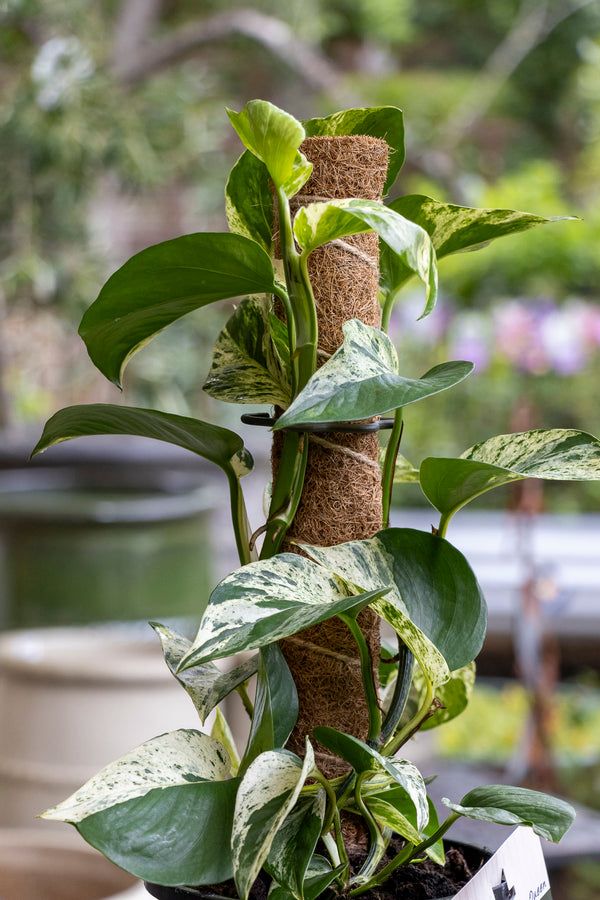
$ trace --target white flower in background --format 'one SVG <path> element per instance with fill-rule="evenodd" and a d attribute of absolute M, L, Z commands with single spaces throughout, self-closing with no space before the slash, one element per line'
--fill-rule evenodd
<path fill-rule="evenodd" d="M 36 101 L 41 108 L 48 110 L 55 108 L 74 98 L 78 93 L 81 83 L 89 78 L 94 73 L 94 66 L 91 57 L 77 38 L 72 37 L 53 37 L 43 44 L 33 62 L 31 70 L 32 79 L 38 86 Z"/>

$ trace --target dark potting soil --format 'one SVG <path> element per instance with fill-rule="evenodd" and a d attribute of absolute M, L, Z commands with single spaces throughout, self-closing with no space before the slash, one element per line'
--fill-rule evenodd
<path fill-rule="evenodd" d="M 455 847 L 449 844 L 446 849 L 446 864 L 442 867 L 429 860 L 416 864 L 400 867 L 385 884 L 361 896 L 361 900 L 439 900 L 452 897 L 469 881 L 476 872 L 489 858 L 490 854 L 473 847 Z M 237 900 L 237 894 L 233 880 L 221 884 L 206 886 L 197 889 L 197 897 L 230 900 Z M 271 879 L 262 871 L 254 884 L 249 900 L 267 900 Z M 402 849 L 402 840 L 392 841 L 382 866 Z M 360 868 L 361 859 L 350 859 L 353 870 Z M 333 888 L 324 895 L 331 899 L 337 897 Z M 151 891 L 152 895 L 163 898 L 161 894 Z M 181 895 L 173 893 L 172 898 L 177 898 Z M 192 897 L 196 895 L 191 893 L 184 896 Z"/>

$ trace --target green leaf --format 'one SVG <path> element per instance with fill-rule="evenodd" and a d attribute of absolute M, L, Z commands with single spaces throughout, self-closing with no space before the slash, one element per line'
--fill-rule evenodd
<path fill-rule="evenodd" d="M 420 465 L 420 479 L 422 490 L 433 505 L 447 520 L 464 505 L 492 488 L 528 477 L 542 478 L 550 480 L 600 480 L 600 441 L 592 435 L 579 431 L 563 429 L 552 429 L 500 435 L 472 447 L 458 459 L 426 458 Z"/>
<path fill-rule="evenodd" d="M 125 365 L 133 354 L 167 326 L 186 314 L 219 300 L 257 293 L 272 293 L 274 286 L 273 266 L 266 252 L 255 242 L 237 234 L 203 232 L 184 236 L 149 247 L 135 255 L 111 276 L 82 318 L 79 332 L 95 365 L 111 381 L 120 387 Z"/>
<path fill-rule="evenodd" d="M 421 731 L 437 727 L 454 718 L 465 710 L 470 700 L 475 682 L 475 664 L 471 663 L 451 673 L 451 677 L 447 682 L 436 689 L 436 699 L 442 704 L 442 708 L 438 710 L 421 725 Z M 416 672 L 414 678 L 415 686 L 424 690 L 420 673 Z"/>
<path fill-rule="evenodd" d="M 316 854 L 311 859 L 303 885 L 304 900 L 316 900 L 331 884 L 336 878 L 345 874 L 347 868 L 345 864 L 332 868 L 328 860 Z M 268 900 L 293 900 L 294 895 L 286 888 L 274 881 L 269 891 Z"/>
<path fill-rule="evenodd" d="M 316 794 L 305 797 L 301 796 L 277 832 L 272 842 L 265 868 L 272 877 L 297 900 L 303 900 L 305 877 L 323 826 L 326 804 L 326 798 L 323 790 L 319 790 Z"/>
<path fill-rule="evenodd" d="M 303 122 L 307 136 L 330 135 L 365 135 L 385 139 L 390 150 L 388 169 L 384 192 L 387 193 L 395 181 L 404 161 L 404 124 L 402 111 L 395 107 L 385 106 L 379 107 L 348 109 L 323 118 L 314 118 Z"/>
<path fill-rule="evenodd" d="M 232 125 L 244 145 L 259 159 L 265 164 L 276 187 L 284 188 L 289 197 L 297 192 L 307 180 L 312 170 L 312 165 L 297 151 L 305 136 L 304 127 L 294 117 L 268 102 L 260 100 L 254 100 L 248 102 L 242 111 L 238 113 L 228 109 L 227 114 Z"/>
<path fill-rule="evenodd" d="M 252 457 L 244 448 L 242 438 L 228 429 L 195 419 L 151 410 L 107 404 L 88 404 L 68 407 L 57 412 L 46 423 L 41 438 L 31 454 L 37 454 L 60 442 L 79 437 L 108 434 L 123 434 L 141 436 L 180 446 L 216 464 L 226 472 L 240 476 L 252 470 Z"/>
<path fill-rule="evenodd" d="M 460 251 L 477 249 L 497 238 L 526 230 L 536 226 L 571 217 L 557 217 L 547 218 L 508 209 L 470 208 L 438 201 L 423 195 L 406 195 L 391 202 L 389 207 L 425 229 L 431 237 L 438 259 Z"/>
<path fill-rule="evenodd" d="M 241 771 L 242 776 L 253 760 L 265 751 L 284 747 L 298 717 L 298 697 L 294 681 L 281 651 L 276 644 L 269 644 L 261 649 L 259 657 L 257 685 L 251 729 Z"/>
<path fill-rule="evenodd" d="M 422 666 L 423 648 L 415 638 L 415 629 L 437 648 L 451 671 L 470 663 L 481 649 L 486 629 L 486 604 L 477 580 L 464 556 L 448 542 L 437 536 L 413 529 L 389 528 L 366 540 L 350 542 L 329 548 L 301 545 L 308 555 L 330 569 L 349 583 L 363 590 L 372 590 L 378 585 L 393 584 L 392 590 L 372 605 L 374 610 L 391 624 Z M 446 668 L 446 677 L 436 683 L 446 681 L 449 674 Z"/>
<path fill-rule="evenodd" d="M 212 662 L 181 672 L 177 671 L 182 658 L 189 652 L 191 641 L 164 625 L 152 622 L 150 623 L 160 638 L 166 663 L 172 673 L 183 686 L 191 698 L 203 724 L 214 708 L 237 687 L 255 674 L 258 667 L 258 655 L 245 661 L 230 671 L 222 672 Z"/>
<path fill-rule="evenodd" d="M 211 368 L 203 388 L 213 398 L 227 402 L 277 405 L 286 409 L 291 399 L 291 389 L 289 377 L 289 351 L 287 347 L 287 333 L 284 324 L 277 319 L 279 333 L 277 350 L 274 345 L 271 332 L 273 323 L 269 314 L 269 302 L 264 298 L 249 297 L 243 301 L 230 318 L 217 339 L 213 352 Z M 281 365 L 280 354 L 283 348 L 286 352 L 286 366 Z"/>
<path fill-rule="evenodd" d="M 180 730 L 150 740 L 101 771 L 66 801 L 44 813 L 42 817 L 74 824 L 86 840 L 114 862 L 139 878 L 168 885 L 210 883 L 231 877 L 232 863 L 229 845 L 238 779 L 225 780 L 230 770 L 230 761 L 223 747 L 207 735 L 191 730 Z M 198 820 L 211 822 L 211 829 L 198 829 Z"/>
<path fill-rule="evenodd" d="M 554 842 L 560 841 L 575 819 L 575 811 L 572 806 L 564 801 L 546 794 L 531 790 L 503 785 L 489 785 L 474 789 L 466 794 L 458 804 L 442 797 L 442 802 L 449 808 L 463 816 L 473 819 L 507 825 L 523 825 L 531 827 L 539 836 Z"/>
<path fill-rule="evenodd" d="M 435 251 L 426 231 L 395 212 L 391 208 L 374 201 L 355 199 L 343 199 L 313 203 L 299 210 L 294 221 L 294 233 L 302 249 L 307 253 L 328 242 L 359 233 L 375 231 L 397 260 L 396 265 L 400 266 L 401 277 L 398 283 L 394 282 L 394 268 L 388 268 L 382 283 L 382 289 L 392 294 L 405 282 L 405 270 L 418 275 L 426 288 L 426 306 L 422 316 L 427 315 L 434 307 L 437 295 L 437 273 Z"/>
<path fill-rule="evenodd" d="M 411 762 L 383 756 L 376 750 L 357 738 L 343 733 L 328 726 L 317 726 L 313 731 L 314 738 L 329 750 L 349 763 L 357 773 L 372 772 L 387 775 L 406 792 L 411 801 L 416 812 L 417 829 L 422 828 L 427 821 L 428 815 L 426 788 L 420 772 Z"/>
<path fill-rule="evenodd" d="M 335 615 L 361 609 L 384 594 L 388 588 L 377 587 L 374 591 L 351 596 L 344 581 L 320 566 L 296 554 L 284 553 L 270 559 L 248 564 L 229 575 L 213 591 L 193 646 L 180 665 L 183 669 L 244 650 L 254 649 L 275 642 L 313 624 L 323 621 Z"/>
<path fill-rule="evenodd" d="M 233 777 L 239 773 L 240 759 L 234 737 L 229 725 L 224 715 L 218 707 L 215 712 L 215 719 L 210 736 L 221 743 L 230 757 L 231 763 L 231 773 Z"/>
<path fill-rule="evenodd" d="M 246 899 L 261 868 L 267 857 L 276 833 L 295 804 L 306 780 L 315 772 L 314 755 L 308 739 L 304 762 L 291 752 L 279 749 L 268 751 L 256 758 L 248 769 L 238 790 L 232 836 L 232 849 L 234 876 L 238 892 L 242 900 Z"/>
<path fill-rule="evenodd" d="M 407 815 L 410 811 L 410 801 L 407 796 L 403 795 L 406 807 L 405 811 L 401 811 L 397 806 L 379 797 L 366 796 L 364 800 L 369 810 L 379 825 L 390 829 L 414 844 L 420 843 L 421 839 L 419 832 L 411 822 Z"/>
<path fill-rule="evenodd" d="M 353 318 L 343 325 L 344 342 L 331 358 L 315 373 L 287 410 L 277 421 L 275 429 L 314 423 L 334 423 L 360 420 L 383 414 L 426 398 L 458 384 L 473 370 L 473 363 L 465 361 L 453 361 L 436 366 L 419 379 L 406 378 L 398 374 L 398 359 L 392 343 L 384 333 Z"/>
<path fill-rule="evenodd" d="M 402 454 L 397 454 L 393 476 L 393 484 L 404 483 L 419 483 L 419 469 L 415 468 Z M 385 459 L 385 448 L 382 448 L 380 455 L 380 463 L 382 467 Z"/>
<path fill-rule="evenodd" d="M 435 834 L 440 827 L 436 807 L 428 796 L 429 816 L 429 821 L 426 827 L 423 829 L 424 837 L 429 838 Z M 439 865 L 443 866 L 445 863 L 445 852 L 443 840 L 441 838 L 425 850 L 426 855 Z"/>
<path fill-rule="evenodd" d="M 274 200 L 266 165 L 247 149 L 236 163 L 230 173 L 225 192 L 227 221 L 231 232 L 242 235 L 257 242 L 270 256 L 273 239 L 274 221 Z"/>

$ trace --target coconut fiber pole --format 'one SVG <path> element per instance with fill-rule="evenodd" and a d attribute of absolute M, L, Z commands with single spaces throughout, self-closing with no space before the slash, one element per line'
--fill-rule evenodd
<path fill-rule="evenodd" d="M 328 546 L 373 536 L 382 526 L 382 496 L 377 433 L 324 433 L 310 435 L 308 462 L 302 498 L 282 549 L 298 553 L 294 542 Z M 305 739 L 317 725 L 329 725 L 365 741 L 368 731 L 368 715 L 356 642 L 343 622 L 336 617 L 324 623 L 307 629 L 280 644 L 296 684 L 300 708 L 298 722 L 287 746 L 303 756 Z M 378 237 L 374 234 L 360 234 L 332 242 L 312 252 L 307 265 L 316 304 L 319 336 L 318 361 L 323 364 L 343 342 L 342 324 L 353 317 L 377 328 L 380 322 L 378 295 Z M 366 136 L 307 137 L 300 149 L 313 165 L 313 173 L 300 193 L 292 199 L 292 212 L 310 202 L 351 197 L 380 201 L 387 173 L 388 151 L 386 141 Z M 357 619 L 367 639 L 375 668 L 380 654 L 379 619 L 367 608 Z M 324 774 L 331 777 L 342 771 L 325 749 L 316 744 L 317 761 Z M 273 471 L 277 473 L 282 437 L 276 433 L 273 445 Z"/>

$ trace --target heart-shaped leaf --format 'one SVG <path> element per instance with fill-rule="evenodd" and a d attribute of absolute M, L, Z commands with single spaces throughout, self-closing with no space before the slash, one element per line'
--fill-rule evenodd
<path fill-rule="evenodd" d="M 303 900 L 305 879 L 322 829 L 326 805 L 325 791 L 319 790 L 316 794 L 305 797 L 301 796 L 277 832 L 272 842 L 265 868 L 281 887 L 285 888 L 296 900 Z"/>
<path fill-rule="evenodd" d="M 179 667 L 183 669 L 244 650 L 265 646 L 338 614 L 359 610 L 384 594 L 389 588 L 379 586 L 373 591 L 352 596 L 344 581 L 322 567 L 296 554 L 284 553 L 270 559 L 245 565 L 225 578 L 214 590 L 192 647 Z"/>
<path fill-rule="evenodd" d="M 168 325 L 190 312 L 219 300 L 257 293 L 272 293 L 274 286 L 273 267 L 268 255 L 256 242 L 237 234 L 203 232 L 173 239 L 148 248 L 136 254 L 109 278 L 97 298 L 83 316 L 79 330 L 94 364 L 111 381 L 120 386 L 125 365 L 132 355 Z"/>
<path fill-rule="evenodd" d="M 399 365 L 395 349 L 389 338 L 382 332 L 353 318 L 343 325 L 344 342 L 336 352 L 311 378 L 276 424 L 275 429 L 318 423 L 330 424 L 360 420 L 383 414 L 426 398 L 454 386 L 470 374 L 474 365 L 467 361 L 454 361 L 438 365 L 418 379 L 407 378 L 398 374 Z"/>
<path fill-rule="evenodd" d="M 317 900 L 333 881 L 340 876 L 347 874 L 347 864 L 342 864 L 333 869 L 328 860 L 318 854 L 314 854 L 309 864 L 303 884 L 303 892 L 304 900 Z M 274 881 L 269 889 L 268 900 L 294 900 L 295 895 L 288 889 Z"/>
<path fill-rule="evenodd" d="M 191 641 L 164 625 L 157 623 L 150 623 L 160 638 L 166 663 L 172 673 L 183 686 L 191 698 L 203 724 L 211 711 L 227 696 L 241 684 L 256 673 L 258 666 L 258 656 L 248 659 L 233 669 L 225 672 L 220 671 L 215 664 L 209 663 L 181 672 L 177 672 L 180 662 L 191 648 Z"/>
<path fill-rule="evenodd" d="M 248 102 L 241 112 L 227 111 L 230 122 L 244 145 L 259 159 L 265 164 L 276 187 L 284 189 L 290 197 L 299 190 L 311 174 L 312 166 L 297 149 L 306 135 L 302 124 L 292 116 L 267 101 L 253 100 Z"/>
<path fill-rule="evenodd" d="M 259 656 L 258 673 L 253 715 L 250 733 L 240 772 L 242 776 L 252 761 L 263 752 L 283 747 L 296 723 L 298 715 L 298 697 L 294 681 L 284 657 L 277 644 L 269 644 L 261 649 Z"/>
<path fill-rule="evenodd" d="M 420 481 L 422 490 L 446 521 L 464 505 L 492 488 L 529 477 L 557 480 L 600 480 L 600 440 L 586 432 L 564 429 L 552 429 L 500 435 L 474 446 L 457 459 L 427 458 L 420 465 Z"/>
<path fill-rule="evenodd" d="M 73 823 L 86 840 L 113 861 L 139 878 L 167 885 L 211 883 L 232 877 L 232 862 L 229 847 L 238 779 L 225 780 L 230 770 L 230 761 L 222 745 L 207 735 L 191 730 L 180 730 L 148 741 L 105 768 L 67 800 L 44 813 L 42 817 Z M 198 820 L 212 823 L 209 829 L 198 829 Z"/>
<path fill-rule="evenodd" d="M 475 664 L 471 663 L 451 673 L 450 679 L 436 689 L 436 698 L 442 706 L 421 725 L 421 731 L 437 727 L 454 718 L 465 710 L 471 697 L 475 682 Z M 417 689 L 422 688 L 424 694 L 424 686 L 419 672 L 415 672 L 414 683 Z"/>
<path fill-rule="evenodd" d="M 413 529 L 391 528 L 380 532 L 370 539 L 345 543 L 330 548 L 302 545 L 306 553 L 354 586 L 372 590 L 376 585 L 393 584 L 393 589 L 373 604 L 373 609 L 395 628 L 422 666 L 422 649 L 408 629 L 402 630 L 406 619 L 437 648 L 451 671 L 470 663 L 480 650 L 485 636 L 487 614 L 485 601 L 477 580 L 464 556 L 448 542 L 437 536 Z"/>
<path fill-rule="evenodd" d="M 426 288 L 426 304 L 423 316 L 427 315 L 435 305 L 437 294 L 437 272 L 435 250 L 426 231 L 395 212 L 391 208 L 374 201 L 354 199 L 343 199 L 313 203 L 300 209 L 294 219 L 294 233 L 299 244 L 306 254 L 328 242 L 359 233 L 374 231 L 401 263 L 401 275 L 407 270 L 418 275 Z M 388 288 L 392 292 L 401 285 L 390 283 Z M 388 281 L 393 276 L 388 271 Z"/>
<path fill-rule="evenodd" d="M 453 811 L 465 817 L 507 825 L 523 825 L 531 827 L 537 835 L 554 842 L 560 841 L 575 819 L 575 811 L 572 806 L 564 801 L 546 794 L 528 789 L 502 785 L 490 785 L 477 788 L 467 793 L 458 804 L 442 797 L 442 802 Z"/>
<path fill-rule="evenodd" d="M 239 895 L 243 900 L 247 900 L 251 887 L 268 855 L 275 835 L 294 806 L 305 782 L 315 771 L 314 756 L 310 743 L 307 739 L 304 762 L 290 751 L 280 750 L 267 751 L 255 759 L 248 769 L 240 785 L 237 796 L 232 837 L 232 849 L 234 876 Z"/>
<path fill-rule="evenodd" d="M 278 319 L 269 315 L 268 303 L 262 298 L 251 297 L 244 300 L 230 318 L 218 337 L 213 350 L 212 365 L 202 390 L 214 398 L 227 402 L 275 405 L 286 408 L 291 400 L 291 390 L 289 376 L 289 352 L 285 325 Z M 278 342 L 276 347 L 271 328 L 277 329 Z M 281 362 L 280 353 L 285 352 L 285 365 Z"/>
<path fill-rule="evenodd" d="M 395 107 L 386 106 L 382 107 L 347 109 L 323 118 L 314 118 L 303 122 L 307 136 L 330 135 L 336 136 L 357 135 L 368 135 L 386 140 L 390 152 L 387 176 L 384 190 L 386 194 L 395 181 L 404 161 L 404 124 L 402 111 Z"/>

